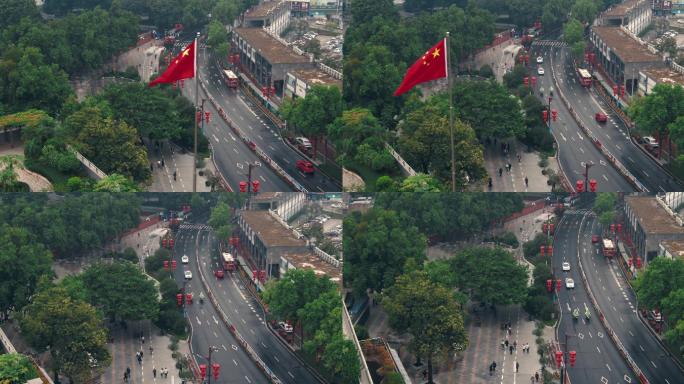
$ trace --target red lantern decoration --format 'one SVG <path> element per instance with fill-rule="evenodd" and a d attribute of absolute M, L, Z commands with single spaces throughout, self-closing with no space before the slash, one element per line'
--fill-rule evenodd
<path fill-rule="evenodd" d="M 212 366 L 212 371 L 214 379 L 214 380 L 218 380 L 218 378 L 220 370 L 220 364 L 216 363 L 213 363 Z"/>
<path fill-rule="evenodd" d="M 523 85 L 526 87 L 528 87 L 529 83 L 529 79 L 526 75 L 524 78 L 523 76 Z"/>
<path fill-rule="evenodd" d="M 642 266 L 642 261 L 640 257 L 637 257 L 636 262 L 637 267 L 639 270 Z"/>
<path fill-rule="evenodd" d="M 169 247 L 172 248 L 174 247 L 175 241 L 174 239 L 170 239 L 169 242 Z"/>
<path fill-rule="evenodd" d="M 556 291 L 559 292 L 561 288 L 561 281 L 562 280 L 558 279 L 556 281 Z"/>
<path fill-rule="evenodd" d="M 578 193 L 580 193 L 584 192 L 584 181 L 580 180 L 579 179 L 576 183 L 576 189 Z"/>
<path fill-rule="evenodd" d="M 553 255 L 553 247 L 554 246 L 551 245 L 547 246 L 547 253 L 549 257 L 552 257 Z"/>
<path fill-rule="evenodd" d="M 172 270 L 176 271 L 175 270 L 177 266 L 177 262 L 174 260 L 171 261 Z"/>
<path fill-rule="evenodd" d="M 245 181 L 241 181 L 239 184 L 239 189 L 241 193 L 246 193 L 247 191 L 247 183 Z"/>
<path fill-rule="evenodd" d="M 615 224 L 610 224 L 610 230 L 613 234 L 615 231 Z"/>
<path fill-rule="evenodd" d="M 256 280 L 257 278 L 257 270 L 252 270 L 253 280 Z"/>
<path fill-rule="evenodd" d="M 275 94 L 275 87 L 271 86 L 269 89 L 269 94 L 270 96 L 274 96 Z"/>
<path fill-rule="evenodd" d="M 548 228 L 548 224 L 547 223 L 543 223 L 542 228 L 544 233 L 547 233 Z"/>
<path fill-rule="evenodd" d="M 551 293 L 553 289 L 553 283 L 551 279 L 548 279 L 546 282 L 546 287 L 548 292 Z"/>
<path fill-rule="evenodd" d="M 631 258 L 629 258 L 628 261 L 628 266 L 631 267 L 632 267 L 633 263 L 633 259 Z"/>
<path fill-rule="evenodd" d="M 574 367 L 576 360 L 576 351 L 570 351 L 569 353 L 570 359 L 570 363 L 571 367 Z"/>
<path fill-rule="evenodd" d="M 266 280 L 266 271 L 264 270 L 260 270 L 259 273 L 259 280 L 263 282 Z"/>
<path fill-rule="evenodd" d="M 533 76 L 530 79 L 530 80 L 532 87 L 535 87 L 537 82 L 537 77 Z"/>
<path fill-rule="evenodd" d="M 187 293 L 185 296 L 186 300 L 186 304 L 192 304 L 193 295 L 191 293 Z"/>
<path fill-rule="evenodd" d="M 162 246 L 163 248 L 167 248 L 167 240 L 168 239 L 164 238 L 162 240 Z"/>
<path fill-rule="evenodd" d="M 519 65 L 520 64 L 522 64 L 524 60 L 524 56 L 523 55 L 519 55 L 518 58 Z"/>
<path fill-rule="evenodd" d="M 525 59 L 525 64 L 528 65 L 529 63 L 529 55 L 525 55 L 524 61 Z"/>
<path fill-rule="evenodd" d="M 563 357 L 563 352 L 559 351 L 556 351 L 555 354 L 556 363 L 558 368 L 560 368 Z"/>
<path fill-rule="evenodd" d="M 178 306 L 182 306 L 183 295 L 179 293 L 176 296 L 177 304 Z"/>
<path fill-rule="evenodd" d="M 617 230 L 620 234 L 622 231 L 622 226 L 621 224 L 617 224 Z"/>
<path fill-rule="evenodd" d="M 267 95 L 267 91 L 268 93 L 267 86 L 266 88 L 265 86 L 261 88 L 263 98 L 264 97 L 268 96 Z"/>
<path fill-rule="evenodd" d="M 541 257 L 544 257 L 545 255 L 545 247 L 546 246 L 542 245 L 540 247 L 540 253 Z"/>
<path fill-rule="evenodd" d="M 613 95 L 616 96 L 618 95 L 618 87 L 619 86 L 615 85 L 613 87 Z"/>
<path fill-rule="evenodd" d="M 589 183 L 590 191 L 591 192 L 596 192 L 597 186 L 597 181 L 594 179 L 590 179 Z"/>
<path fill-rule="evenodd" d="M 554 232 L 554 225 L 552 222 L 550 225 L 550 231 L 552 235 Z"/>
<path fill-rule="evenodd" d="M 200 364 L 199 366 L 201 378 L 204 380 L 206 376 L 207 366 L 206 364 Z"/>
<path fill-rule="evenodd" d="M 254 180 L 253 182 L 252 180 L 252 188 L 254 193 L 258 193 L 259 191 L 260 186 L 260 182 L 258 180 Z"/>
<path fill-rule="evenodd" d="M 164 260 L 163 262 L 164 270 L 168 272 L 169 268 L 169 262 L 168 260 Z"/>
<path fill-rule="evenodd" d="M 553 110 L 551 111 L 552 119 L 555 122 L 557 119 L 557 110 Z"/>
<path fill-rule="evenodd" d="M 545 123 L 548 122 L 548 110 L 543 110 L 542 113 L 543 120 Z"/>
<path fill-rule="evenodd" d="M 210 121 L 210 113 L 209 111 L 205 111 L 205 122 L 208 124 Z"/>
<path fill-rule="evenodd" d="M 620 91 L 621 97 L 623 97 L 624 99 L 625 95 L 626 89 L 624 85 L 621 85 L 620 87 Z"/>

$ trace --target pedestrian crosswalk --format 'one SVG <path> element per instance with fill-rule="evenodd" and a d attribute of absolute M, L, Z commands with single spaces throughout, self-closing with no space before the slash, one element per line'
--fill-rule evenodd
<path fill-rule="evenodd" d="M 203 224 L 188 224 L 184 223 L 180 225 L 180 229 L 183 230 L 212 230 L 211 226 Z"/>
<path fill-rule="evenodd" d="M 560 47 L 566 47 L 567 43 L 562 41 L 554 40 L 537 40 L 532 42 L 532 46 L 541 46 Z"/>

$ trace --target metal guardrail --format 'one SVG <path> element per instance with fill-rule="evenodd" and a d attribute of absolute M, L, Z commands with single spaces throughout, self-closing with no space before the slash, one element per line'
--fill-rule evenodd
<path fill-rule="evenodd" d="M 559 83 L 552 66 L 552 76 L 556 85 L 557 91 L 558 94 L 573 118 L 584 134 L 584 135 L 588 137 L 595 146 L 601 153 L 622 176 L 626 179 L 638 190 L 642 192 L 649 192 L 649 190 L 642 184 L 628 171 L 620 161 L 616 159 L 609 150 L 603 146 L 599 139 L 593 135 L 589 129 L 584 125 L 566 98 L 561 89 L 558 85 Z"/>
<path fill-rule="evenodd" d="M 264 362 L 247 342 L 240 334 L 234 325 L 229 321 L 227 316 L 219 305 L 211 290 L 210 290 L 203 272 L 202 268 L 198 268 L 200 278 L 203 288 L 207 291 L 207 295 L 222 321 L 229 331 L 235 338 L 266 377 L 274 384 L 282 384 L 282 382 L 268 366 Z M 199 259 L 199 253 L 196 253 L 196 259 L 198 267 L 202 265 Z"/>
<path fill-rule="evenodd" d="M 308 193 L 308 191 L 291 176 L 286 172 L 261 149 L 243 133 L 241 129 L 237 127 L 227 115 L 221 106 L 217 103 L 212 95 L 208 91 L 204 83 L 200 81 L 200 84 L 205 95 L 216 109 L 221 117 L 228 125 L 252 151 L 256 153 L 258 157 L 283 179 L 300 192 Z"/>
<path fill-rule="evenodd" d="M 386 141 L 385 143 L 385 147 L 394 158 L 408 176 L 415 176 L 416 174 L 415 170 L 402 158 L 400 154 L 393 149 Z"/>
<path fill-rule="evenodd" d="M 595 311 L 599 314 L 599 318 L 602 324 L 623 358 L 642 384 L 649 384 L 648 380 L 632 358 L 631 357 L 618 337 L 609 325 L 595 298 L 590 286 L 582 265 L 582 259 L 579 254 L 579 245 L 578 247 L 578 263 L 581 277 L 591 303 Z M 580 224 L 580 230 L 587 216 L 585 213 Z M 581 231 L 578 234 L 578 246 L 579 244 L 579 238 Z"/>

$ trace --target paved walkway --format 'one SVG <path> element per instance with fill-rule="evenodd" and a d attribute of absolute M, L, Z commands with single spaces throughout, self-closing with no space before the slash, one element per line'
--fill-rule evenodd
<path fill-rule="evenodd" d="M 53 191 L 53 187 L 48 179 L 41 175 L 24 168 L 23 165 L 23 157 L 24 149 L 23 144 L 15 145 L 10 145 L 10 143 L 4 141 L 0 141 L 0 157 L 5 156 L 18 156 L 21 163 L 20 167 L 15 168 L 15 172 L 19 181 L 25 183 L 29 186 L 31 192 L 44 192 Z M 1 170 L 4 166 L 0 164 L 0 168 Z"/>
<path fill-rule="evenodd" d="M 192 192 L 193 170 L 193 164 L 194 158 L 191 152 L 184 152 L 177 146 L 167 141 L 162 144 L 160 150 L 150 142 L 146 140 L 148 152 L 148 158 L 153 169 L 152 182 L 148 189 L 150 192 Z M 203 170 L 208 170 L 214 174 L 219 175 L 210 159 L 206 159 L 204 167 L 198 170 L 197 183 L 196 192 L 210 192 L 211 188 L 207 184 L 207 174 L 200 176 L 199 172 Z M 217 190 L 221 190 L 221 186 L 217 185 Z M 174 181 L 174 171 L 177 175 Z"/>
<path fill-rule="evenodd" d="M 359 175 L 344 168 L 343 168 L 342 182 L 344 191 L 352 192 L 357 191 L 363 191 L 365 187 L 365 184 L 363 180 Z"/>
<path fill-rule="evenodd" d="M 505 154 L 501 149 L 501 141 L 484 146 L 484 153 L 485 167 L 489 175 L 492 179 L 492 188 L 488 189 L 487 182 L 484 186 L 484 191 L 501 192 L 506 192 L 551 191 L 552 186 L 547 184 L 548 177 L 542 174 L 542 168 L 538 165 L 540 158 L 537 152 L 527 152 L 525 145 L 514 139 L 503 141 L 510 145 L 510 150 Z M 546 167 L 558 173 L 558 167 L 555 158 L 549 158 L 549 165 Z M 507 164 L 511 164 L 511 171 L 507 172 Z M 499 177 L 499 169 L 503 171 Z M 525 182 L 526 177 L 528 182 Z"/>

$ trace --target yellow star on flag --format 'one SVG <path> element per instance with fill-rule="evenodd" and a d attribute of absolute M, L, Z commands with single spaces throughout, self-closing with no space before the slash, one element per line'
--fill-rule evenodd
<path fill-rule="evenodd" d="M 439 48 L 436 48 L 433 52 L 432 54 L 434 59 L 435 58 L 438 57 L 440 55 L 439 50 Z"/>

